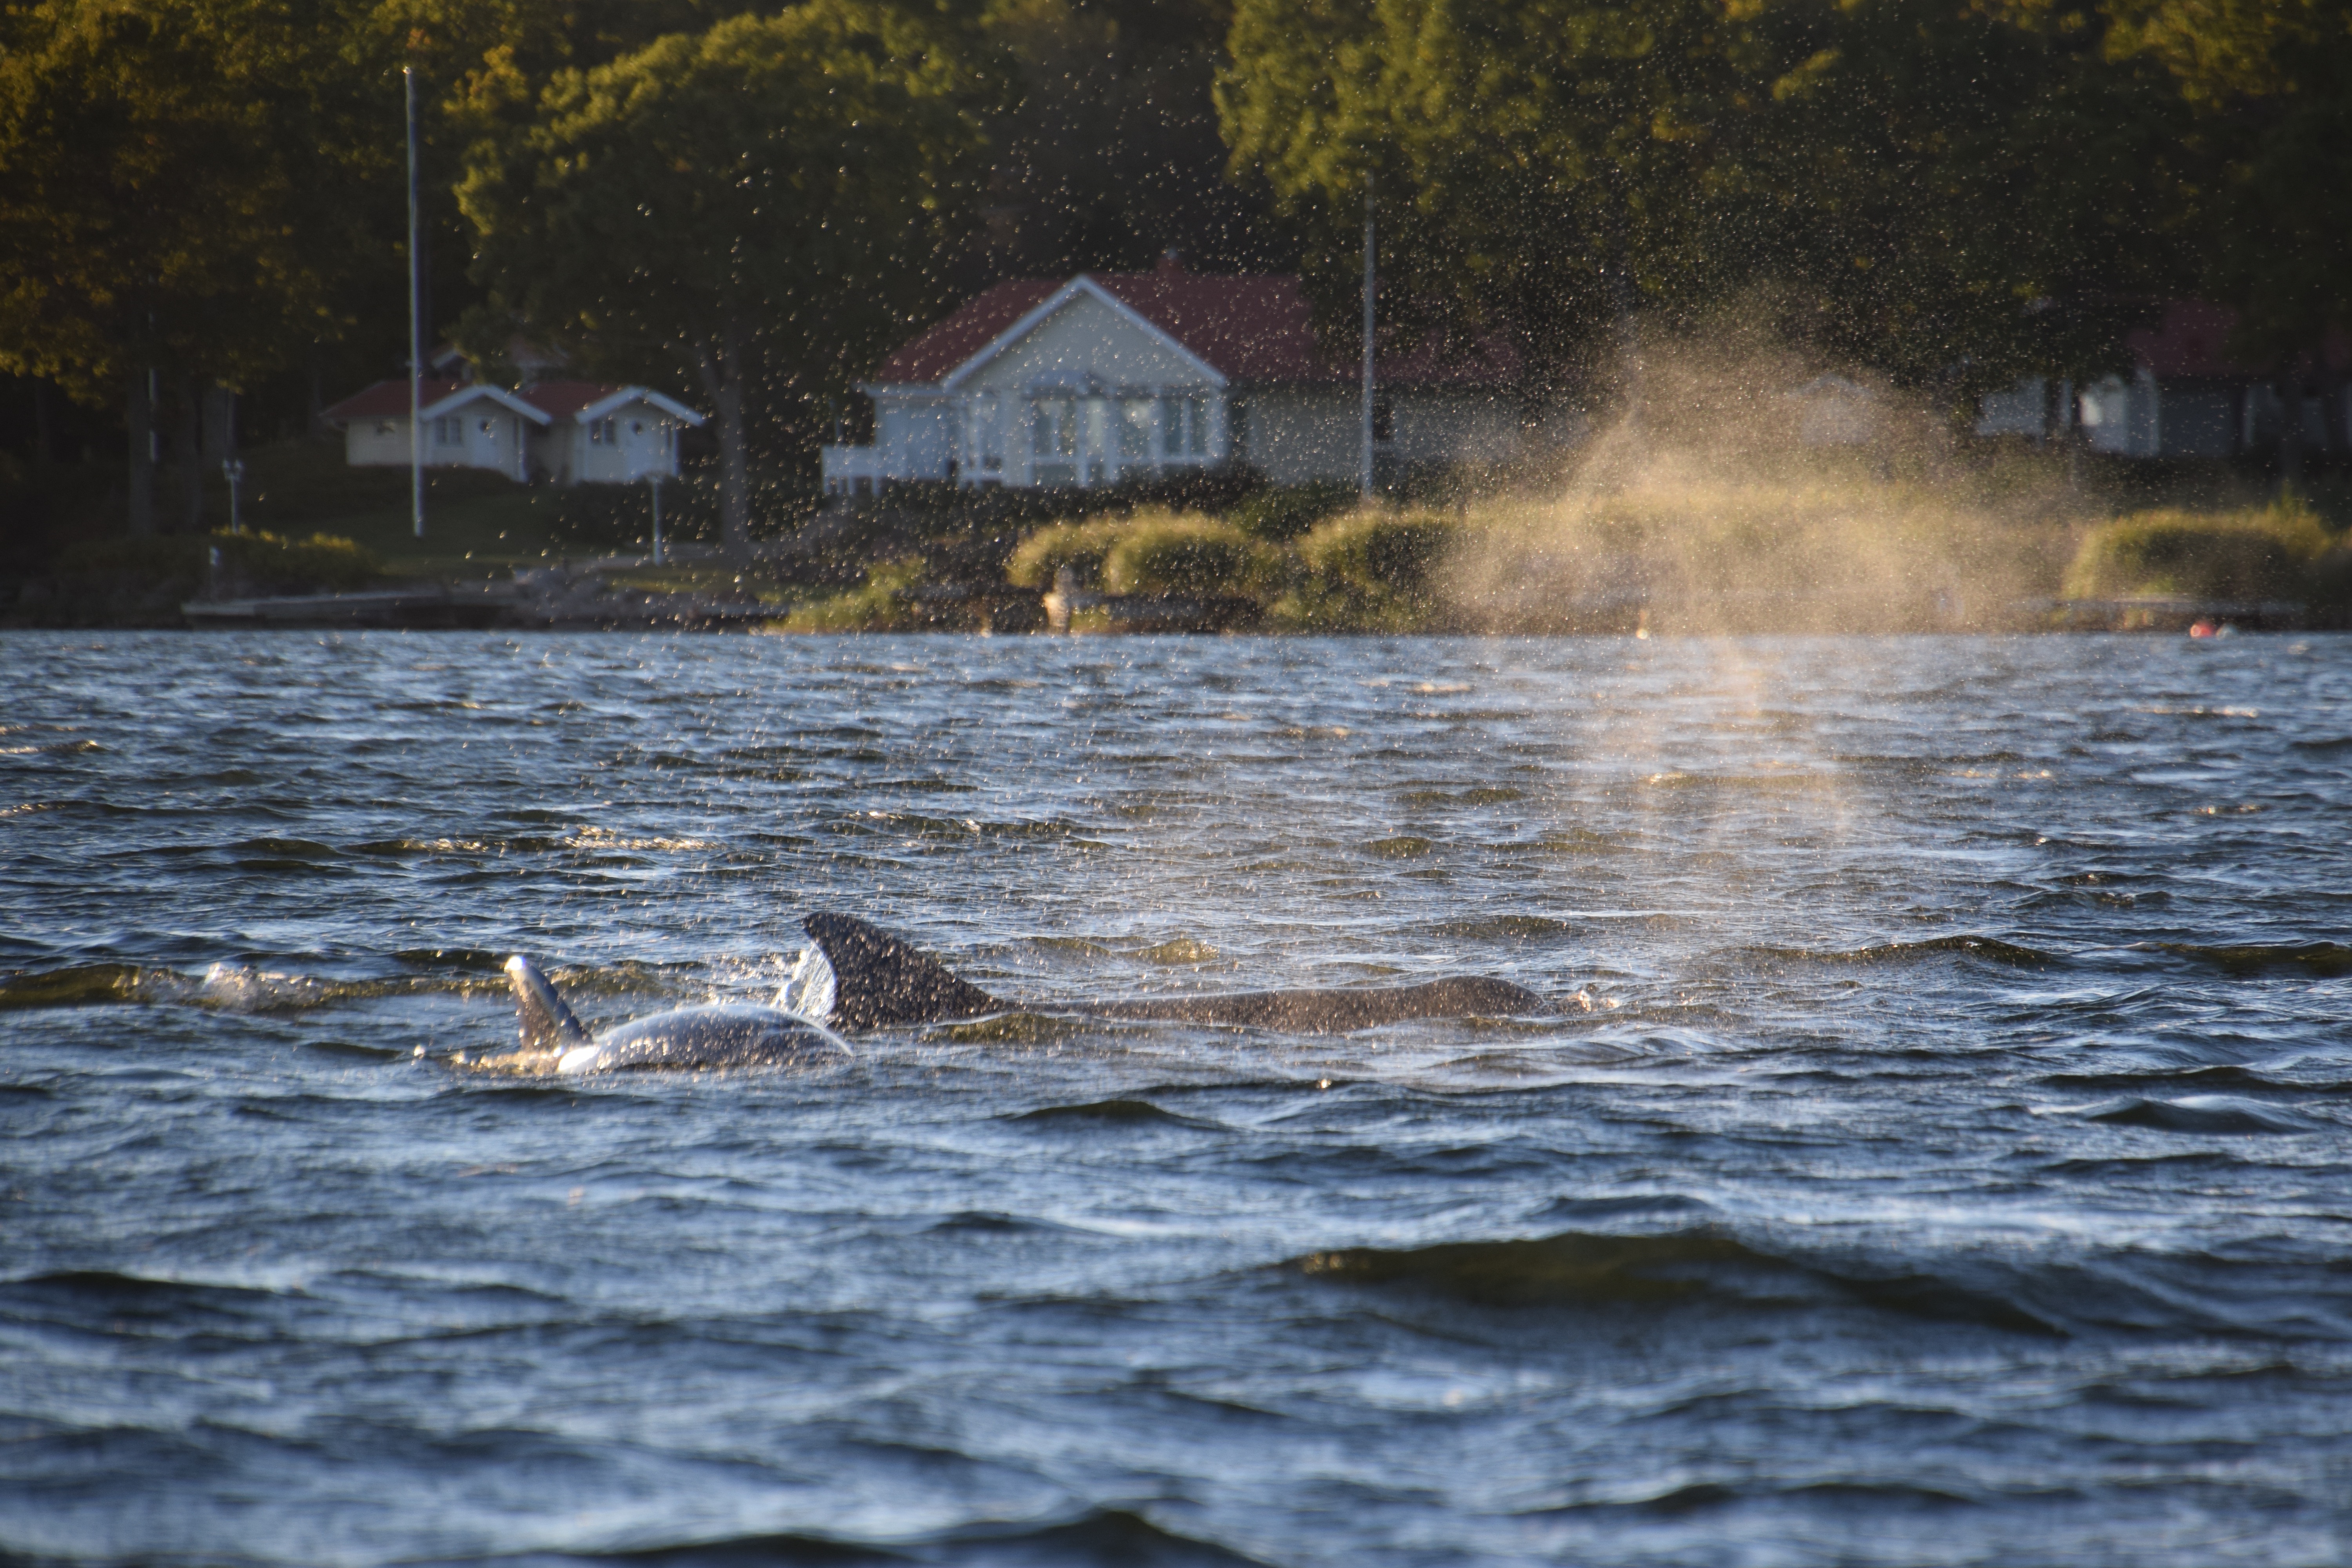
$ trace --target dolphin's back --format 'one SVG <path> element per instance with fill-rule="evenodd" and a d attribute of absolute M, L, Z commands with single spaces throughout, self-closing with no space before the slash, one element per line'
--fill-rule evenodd
<path fill-rule="evenodd" d="M 1405 986 L 1272 991 L 1079 1005 L 1066 1009 L 1091 1016 L 1262 1027 L 1294 1033 L 1341 1033 L 1404 1020 L 1478 1016 L 1512 1016 L 1545 1013 L 1549 1007 L 1536 992 L 1494 978 L 1464 976 Z M 971 985 L 905 942 L 855 917 L 823 911 L 805 917 L 803 926 L 830 967 L 833 982 L 826 1022 L 844 1030 L 923 1024 L 1002 1012 L 1012 1005 Z"/>
<path fill-rule="evenodd" d="M 833 973 L 833 1002 L 828 1022 L 841 1029 L 864 1029 L 975 1016 L 1003 1010 L 1006 1005 L 953 974 L 937 961 L 898 938 L 865 921 L 839 913 L 817 912 L 803 919 L 803 929 L 822 952 Z"/>
<path fill-rule="evenodd" d="M 838 1037 L 811 1020 L 771 1007 L 748 1005 L 708 1005 L 678 1008 L 617 1026 L 587 1044 L 565 1052 L 557 1068 L 563 1072 L 593 1072 L 628 1068 L 739 1067 L 786 1064 L 847 1048 Z"/>
<path fill-rule="evenodd" d="M 1389 987 L 1301 989 L 1160 998 L 1090 1005 L 1083 1010 L 1097 1016 L 1267 1028 L 1294 1033 L 1340 1033 L 1407 1020 L 1471 1016 L 1518 1016 L 1546 1012 L 1549 1006 L 1538 994 L 1512 983 L 1486 977 L 1450 977 L 1420 984 Z"/>

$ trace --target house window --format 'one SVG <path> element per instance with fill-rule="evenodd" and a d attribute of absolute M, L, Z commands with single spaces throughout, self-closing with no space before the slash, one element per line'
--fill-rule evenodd
<path fill-rule="evenodd" d="M 1208 449 L 1208 434 L 1209 412 L 1207 399 L 1195 396 L 1186 399 L 1187 408 L 1186 421 L 1188 435 L 1187 451 L 1194 457 L 1205 456 Z"/>
<path fill-rule="evenodd" d="M 435 446 L 455 447 L 462 445 L 464 440 L 463 421 L 458 416 L 436 416 L 432 422 L 431 434 Z"/>
<path fill-rule="evenodd" d="M 589 422 L 589 437 L 592 443 L 607 445 L 615 443 L 617 439 L 615 423 L 614 419 L 609 417 Z"/>
<path fill-rule="evenodd" d="M 1119 405 L 1118 438 L 1118 454 L 1123 463 L 1148 458 L 1151 451 L 1151 430 L 1154 410 L 1153 400 L 1146 398 L 1128 398 Z"/>
<path fill-rule="evenodd" d="M 497 437 L 497 422 L 489 417 L 478 420 L 478 429 L 486 440 L 494 443 Z"/>
<path fill-rule="evenodd" d="M 378 421 L 374 433 L 379 437 L 394 437 L 399 433 L 399 427 L 395 422 L 388 420 Z"/>
<path fill-rule="evenodd" d="M 1003 466 L 1003 443 L 998 400 L 992 393 L 977 399 L 974 407 L 982 469 L 988 472 L 1001 472 Z"/>
<path fill-rule="evenodd" d="M 1078 417 L 1076 399 L 1067 397 L 1037 398 L 1033 405 L 1033 450 L 1037 457 L 1075 458 L 1078 448 Z"/>

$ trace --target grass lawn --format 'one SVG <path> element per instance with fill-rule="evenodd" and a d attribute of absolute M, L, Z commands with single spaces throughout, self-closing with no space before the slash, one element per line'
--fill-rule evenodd
<path fill-rule="evenodd" d="M 349 538 L 377 554 L 396 575 L 459 578 L 499 575 L 506 568 L 563 556 L 604 553 L 614 545 L 573 537 L 559 521 L 556 494 L 547 486 L 527 487 L 478 469 L 427 471 L 425 538 L 413 534 L 409 471 L 399 468 L 352 468 L 346 464 L 341 442 L 300 441 L 248 451 L 241 516 L 247 526 L 298 539 L 317 531 Z M 220 494 L 208 498 L 208 521 L 226 522 L 226 486 L 215 486 Z"/>

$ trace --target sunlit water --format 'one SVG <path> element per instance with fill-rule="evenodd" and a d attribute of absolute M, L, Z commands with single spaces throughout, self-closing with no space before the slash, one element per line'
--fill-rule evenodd
<path fill-rule="evenodd" d="M 1428 1563 L 2323 1563 L 2352 1556 L 2351 638 L 1634 641 L 863 639 L 288 635 L 0 637 L 0 1558 L 152 1563 L 503 1561 Z M 893 927 L 1031 1010 L 996 1022 L 864 1037 L 856 1059 L 787 1069 L 556 1082 L 481 1070 L 514 1035 L 498 962 L 540 954 L 593 1024 L 702 997 L 768 997 L 819 907 Z M 1449 973 L 1504 974 L 1554 999 L 1556 1016 L 1408 1026 L 1329 1040 L 1055 1016 L 1053 999 Z"/>

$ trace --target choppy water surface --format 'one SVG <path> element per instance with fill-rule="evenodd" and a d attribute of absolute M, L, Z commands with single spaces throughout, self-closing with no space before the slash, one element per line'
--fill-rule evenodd
<path fill-rule="evenodd" d="M 0 1558 L 130 1563 L 472 1561 L 1435 1563 L 2338 1563 L 2352 1553 L 2352 638 L 1501 642 L 365 637 L 0 637 Z M 892 926 L 1034 1010 L 994 1022 L 866 1037 L 849 1063 L 555 1084 L 460 1066 L 513 1037 L 499 960 L 541 954 L 593 1023 L 705 996 L 765 999 L 820 906 Z M 1328 1040 L 1055 1016 L 1051 999 L 1453 973 L 1504 974 L 1556 1000 L 1555 1017 L 1415 1025 Z"/>

